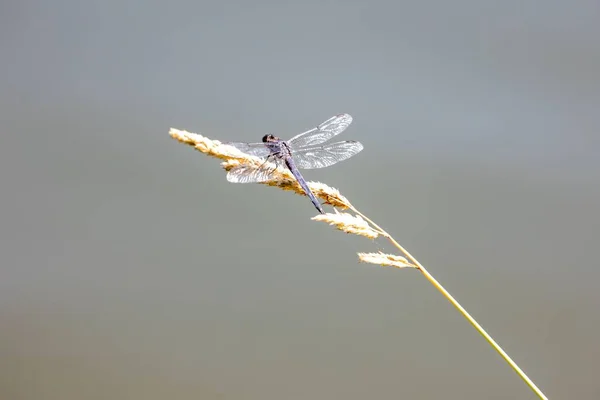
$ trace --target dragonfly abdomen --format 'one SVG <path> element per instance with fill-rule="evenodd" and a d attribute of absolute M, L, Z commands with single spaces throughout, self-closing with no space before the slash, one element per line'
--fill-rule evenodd
<path fill-rule="evenodd" d="M 316 197 L 312 192 L 301 174 L 290 157 L 286 157 L 284 160 L 286 165 L 290 171 L 294 176 L 304 191 L 307 196 L 308 196 L 315 207 L 321 214 L 324 214 L 324 210 Z"/>

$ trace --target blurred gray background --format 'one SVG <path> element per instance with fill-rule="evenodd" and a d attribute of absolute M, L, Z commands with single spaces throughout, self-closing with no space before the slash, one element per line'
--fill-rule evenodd
<path fill-rule="evenodd" d="M 0 5 L 0 181 L 2 188 L 0 240 L 0 399 L 17 399 L 532 399 L 532 392 L 439 293 L 417 273 L 357 263 L 356 251 L 394 250 L 385 243 L 349 236 L 309 219 L 316 213 L 307 198 L 259 185 L 229 185 L 217 162 L 168 137 L 170 126 L 197 132 L 216 139 L 254 141 L 269 131 L 288 138 L 342 111 L 354 115 L 354 124 L 339 138 L 361 140 L 366 149 L 354 158 L 330 168 L 305 172 L 305 177 L 339 188 L 360 210 L 384 226 L 454 294 L 550 398 L 599 398 L 600 314 L 598 239 L 600 232 L 600 71 L 600 4 L 596 1 L 414 1 L 262 1 L 256 2 L 10 1 Z"/>

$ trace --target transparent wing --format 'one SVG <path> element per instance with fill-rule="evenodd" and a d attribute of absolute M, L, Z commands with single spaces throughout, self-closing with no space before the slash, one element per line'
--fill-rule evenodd
<path fill-rule="evenodd" d="M 356 155 L 358 153 L 363 149 L 363 145 L 359 142 L 355 141 L 345 141 L 343 142 L 338 142 L 322 146 L 316 146 L 297 150 L 292 153 L 294 161 L 297 167 L 303 169 L 314 169 L 327 167 Z"/>
<path fill-rule="evenodd" d="M 331 118 L 314 128 L 295 136 L 286 142 L 292 149 L 296 149 L 307 146 L 314 146 L 325 142 L 346 129 L 352 123 L 352 117 L 348 114 L 341 114 Z"/>
<path fill-rule="evenodd" d="M 234 147 L 246 154 L 258 157 L 267 157 L 270 153 L 269 147 L 268 149 L 263 142 L 252 143 L 236 142 L 227 142 L 222 144 Z"/>
<path fill-rule="evenodd" d="M 242 164 L 230 170 L 227 174 L 227 181 L 235 183 L 255 183 L 268 181 L 272 178 L 272 174 L 279 165 L 278 159 L 274 158 L 273 162 L 267 161 L 263 163 L 260 167 L 257 167 L 252 165 Z"/>

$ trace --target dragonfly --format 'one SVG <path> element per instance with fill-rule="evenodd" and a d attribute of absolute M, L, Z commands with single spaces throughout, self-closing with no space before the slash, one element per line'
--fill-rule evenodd
<path fill-rule="evenodd" d="M 308 186 L 298 169 L 314 169 L 327 167 L 354 156 L 363 149 L 363 145 L 356 141 L 344 141 L 327 144 L 323 144 L 345 130 L 352 123 L 352 117 L 348 114 L 340 114 L 330 118 L 314 128 L 299 134 L 286 141 L 268 133 L 262 138 L 262 142 L 253 143 L 237 142 L 224 143 L 236 148 L 243 153 L 261 158 L 264 162 L 257 168 L 240 165 L 230 170 L 227 175 L 227 181 L 237 183 L 252 183 L 265 182 L 273 179 L 275 170 L 279 168 L 286 168 L 290 171 L 318 211 L 323 214 L 323 208 Z"/>

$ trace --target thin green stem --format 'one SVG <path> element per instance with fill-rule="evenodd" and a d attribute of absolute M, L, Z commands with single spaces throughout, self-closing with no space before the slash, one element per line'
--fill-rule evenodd
<path fill-rule="evenodd" d="M 352 206 L 350 208 L 358 215 L 364 219 L 383 234 L 388 240 L 402 252 L 406 258 L 412 262 L 421 272 L 425 277 L 467 320 L 501 356 L 509 365 L 525 382 L 536 395 L 541 399 L 547 400 L 547 398 L 539 388 L 535 384 L 508 355 L 483 328 L 460 304 L 420 263 L 389 234 L 370 219 L 360 212 Z"/>

